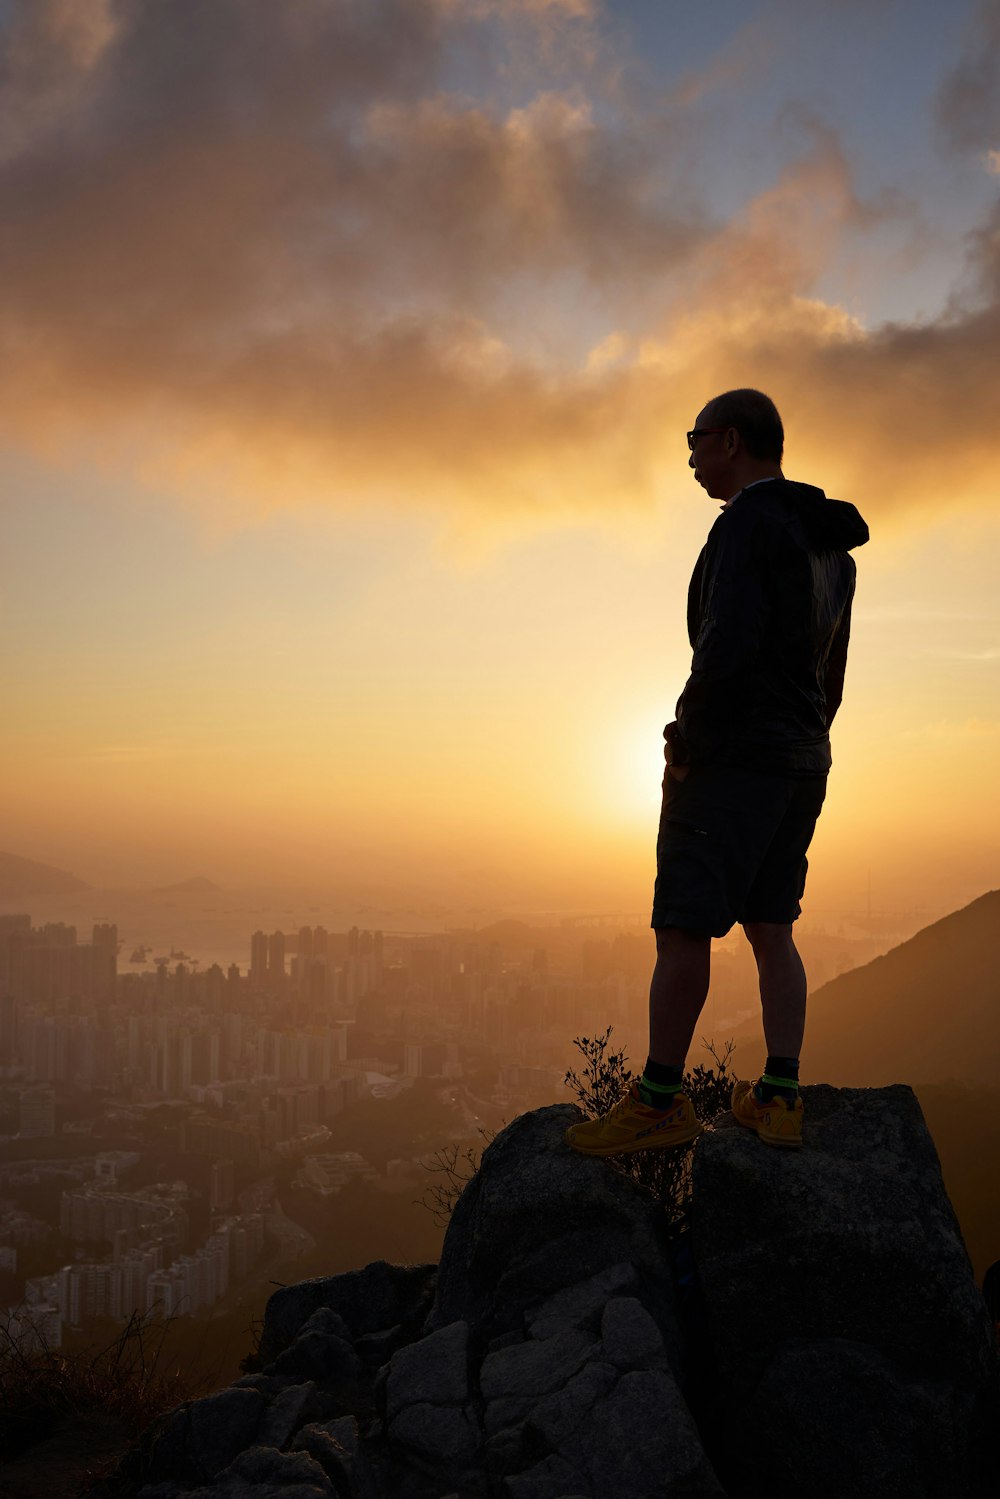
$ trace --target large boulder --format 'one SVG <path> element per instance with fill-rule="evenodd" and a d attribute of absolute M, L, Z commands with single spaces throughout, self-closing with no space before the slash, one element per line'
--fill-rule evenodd
<path fill-rule="evenodd" d="M 565 1127 L 581 1118 L 575 1106 L 553 1106 L 519 1117 L 492 1142 L 453 1214 L 442 1252 L 428 1336 L 391 1359 L 386 1387 L 387 1434 L 396 1463 L 469 1496 L 498 1494 L 549 1499 L 571 1494 L 717 1498 L 722 1495 L 678 1381 L 680 1336 L 674 1314 L 671 1258 L 662 1208 L 609 1163 L 583 1157 L 565 1146 Z"/>
<path fill-rule="evenodd" d="M 306 1452 L 282 1453 L 271 1447 L 255 1446 L 241 1453 L 210 1485 L 190 1490 L 180 1490 L 168 1484 L 148 1485 L 139 1492 L 138 1499 L 341 1499 L 322 1465 Z"/>
<path fill-rule="evenodd" d="M 679 1339 L 673 1319 L 672 1279 L 662 1210 L 650 1196 L 606 1162 L 575 1153 L 564 1142 L 565 1129 L 582 1118 L 575 1105 L 555 1105 L 518 1116 L 486 1149 L 478 1172 L 457 1202 L 443 1245 L 429 1327 L 439 1327 L 460 1319 L 478 1329 L 485 1342 L 523 1326 L 544 1301 L 562 1291 L 577 1295 L 582 1284 L 624 1268 L 661 1328 L 669 1353 L 679 1354 Z"/>
<path fill-rule="evenodd" d="M 783 1489 L 815 1499 L 987 1499 L 997 1468 L 996 1362 L 989 1325 L 918 1105 L 909 1089 L 845 1090 L 806 1088 L 806 1140 L 800 1153 L 768 1148 L 726 1115 L 694 1147 L 691 1234 L 667 1235 L 664 1209 L 611 1162 L 584 1158 L 564 1145 L 564 1128 L 580 1116 L 573 1106 L 548 1107 L 518 1118 L 493 1141 L 453 1213 L 439 1268 L 375 1266 L 279 1291 L 268 1304 L 263 1369 L 217 1395 L 183 1407 L 156 1425 L 114 1493 L 156 1499 L 659 1499 L 767 1499 Z"/>
<path fill-rule="evenodd" d="M 267 1409 L 265 1398 L 256 1390 L 231 1387 L 196 1401 L 185 1403 L 163 1419 L 152 1442 L 145 1476 L 150 1483 L 169 1481 L 192 1486 L 212 1479 L 256 1441 L 258 1431 Z"/>
<path fill-rule="evenodd" d="M 907 1498 L 968 1499 L 977 1492 L 978 1435 L 988 1411 L 995 1364 L 990 1327 L 919 1106 L 910 1088 L 900 1085 L 876 1090 L 804 1088 L 806 1124 L 801 1152 L 768 1148 L 729 1118 L 700 1140 L 693 1166 L 692 1250 L 717 1383 L 704 1420 L 712 1450 L 740 1454 L 739 1470 L 720 1457 L 722 1478 L 752 1499 L 788 1484 L 816 1499 L 904 1494 Z"/>
<path fill-rule="evenodd" d="M 435 1265 L 400 1266 L 377 1260 L 362 1269 L 331 1277 L 323 1277 L 280 1288 L 268 1299 L 257 1362 L 267 1368 L 304 1331 L 321 1325 L 317 1312 L 330 1311 L 338 1318 L 337 1335 L 355 1342 L 390 1329 L 415 1330 L 426 1313 L 436 1274 Z"/>

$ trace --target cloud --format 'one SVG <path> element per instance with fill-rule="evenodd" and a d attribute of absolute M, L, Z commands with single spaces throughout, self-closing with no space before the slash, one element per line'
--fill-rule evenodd
<path fill-rule="evenodd" d="M 534 17 L 556 16 L 589 19 L 594 17 L 599 7 L 596 0 L 437 0 L 443 12 L 478 17 L 503 14 L 520 11 Z"/>
<path fill-rule="evenodd" d="M 596 7 L 581 3 L 462 4 L 452 0 L 205 0 L 179 24 L 173 0 L 21 0 L 0 40 L 0 70 L 14 111 L 10 150 L 0 165 L 0 203 L 6 228 L 0 251 L 0 408 L 6 440 L 127 462 L 151 481 L 249 509 L 299 501 L 599 513 L 658 500 L 669 482 L 685 483 L 683 434 L 706 397 L 733 384 L 760 384 L 783 406 L 796 471 L 880 513 L 973 501 L 993 485 L 992 424 L 1000 389 L 995 350 L 1000 321 L 996 227 L 986 224 L 972 248 L 979 300 L 935 325 L 870 329 L 817 291 L 841 239 L 906 212 L 893 198 L 861 199 L 837 138 L 803 116 L 795 124 L 802 154 L 726 224 L 714 224 L 689 173 L 682 100 L 645 122 L 622 105 L 618 58 L 604 54 Z M 942 481 L 956 451 L 962 454 L 961 484 Z M 523 72 L 526 34 L 543 42 Z"/>
<path fill-rule="evenodd" d="M 936 119 L 944 142 L 950 149 L 961 152 L 990 150 L 1000 138 L 1000 3 L 996 0 L 981 0 L 972 23 L 964 53 L 948 74 L 940 87 L 936 102 Z"/>
<path fill-rule="evenodd" d="M 521 104 L 469 99 L 450 87 L 449 64 L 480 6 L 444 6 L 438 1 L 210 0 L 178 26 L 176 8 L 163 0 L 126 0 L 81 11 L 104 28 L 92 48 L 66 44 L 61 3 L 34 0 L 17 7 L 1 63 L 14 93 L 31 93 L 44 76 L 50 101 L 0 170 L 0 195 L 9 232 L 0 251 L 0 302 L 5 326 L 2 395 L 8 429 L 42 442 L 75 430 L 142 446 L 149 466 L 231 471 L 237 483 L 349 495 L 454 493 L 487 477 L 490 494 L 532 496 L 531 466 L 576 445 L 585 426 L 607 422 L 613 394 L 582 377 L 565 377 L 506 347 L 515 317 L 539 329 L 559 277 L 601 293 L 658 279 L 690 254 L 703 229 L 687 208 L 664 207 L 651 182 L 656 164 L 649 145 L 599 128 L 581 92 L 538 92 Z M 522 22 L 575 23 L 590 7 L 521 5 Z"/>

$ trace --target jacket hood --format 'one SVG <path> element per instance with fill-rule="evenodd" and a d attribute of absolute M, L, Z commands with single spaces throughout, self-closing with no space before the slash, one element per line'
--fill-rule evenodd
<path fill-rule="evenodd" d="M 853 504 L 828 498 L 822 489 L 807 484 L 779 479 L 781 496 L 792 508 L 803 526 L 809 546 L 817 551 L 848 551 L 869 541 L 869 528 Z"/>

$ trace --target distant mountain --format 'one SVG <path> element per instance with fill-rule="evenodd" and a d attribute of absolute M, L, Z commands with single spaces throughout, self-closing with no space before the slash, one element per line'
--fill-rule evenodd
<path fill-rule="evenodd" d="M 897 1081 L 916 1085 L 954 1080 L 995 1086 L 1000 1074 L 1000 890 L 994 890 L 926 928 L 888 953 L 823 985 L 809 999 L 802 1079 L 844 1086 L 880 1086 Z M 759 1019 L 737 1028 L 734 1063 L 738 1076 L 753 1076 L 762 1069 L 763 1043 Z"/>
<path fill-rule="evenodd" d="M 544 935 L 539 929 L 521 920 L 510 918 L 504 918 L 475 929 L 475 938 L 481 942 L 498 942 L 510 948 L 539 946 L 542 942 Z"/>
<path fill-rule="evenodd" d="M 153 887 L 149 893 L 160 895 L 196 894 L 204 894 L 220 891 L 222 887 L 209 879 L 204 877 L 196 877 L 187 880 L 159 887 Z"/>
<path fill-rule="evenodd" d="M 6 900 L 33 895 L 66 894 L 85 890 L 89 888 L 88 884 L 67 871 L 5 852 L 0 852 L 0 899 Z"/>

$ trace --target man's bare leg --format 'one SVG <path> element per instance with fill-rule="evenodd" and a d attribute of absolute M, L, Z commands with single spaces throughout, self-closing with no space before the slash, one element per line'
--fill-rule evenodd
<path fill-rule="evenodd" d="M 793 940 L 791 924 L 757 923 L 744 923 L 744 931 L 752 946 L 757 966 L 766 1045 L 769 1055 L 791 1058 L 800 1057 L 805 1025 L 807 982 L 803 965 Z"/>
<path fill-rule="evenodd" d="M 650 989 L 650 1055 L 641 1080 L 604 1116 L 569 1126 L 565 1133 L 566 1143 L 586 1155 L 609 1156 L 631 1151 L 687 1145 L 697 1138 L 703 1128 L 682 1088 L 682 1070 L 693 1032 L 707 996 L 710 965 L 710 938 L 697 937 L 676 927 L 656 930 L 657 958 Z"/>
<path fill-rule="evenodd" d="M 694 935 L 676 926 L 656 930 L 657 958 L 650 986 L 649 1019 L 649 1055 L 653 1061 L 670 1066 L 683 1066 L 688 1052 L 697 1022 L 705 1003 L 709 987 L 711 938 Z"/>

